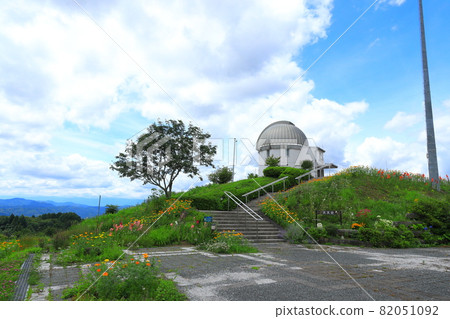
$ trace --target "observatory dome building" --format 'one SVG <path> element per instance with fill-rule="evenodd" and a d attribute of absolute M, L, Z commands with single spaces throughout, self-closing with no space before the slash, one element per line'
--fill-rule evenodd
<path fill-rule="evenodd" d="M 264 129 L 259 136 L 256 145 L 256 149 L 259 155 L 259 176 L 263 175 L 263 171 L 266 167 L 265 162 L 268 157 L 272 156 L 280 158 L 280 166 L 285 166 L 290 167 L 301 168 L 302 162 L 306 160 L 312 161 L 314 170 L 312 174 L 315 177 L 324 177 L 324 169 L 329 168 L 338 168 L 333 164 L 324 162 L 324 156 L 325 150 L 316 146 L 311 146 L 305 134 L 291 122 L 287 121 L 278 121 L 271 124 Z"/>

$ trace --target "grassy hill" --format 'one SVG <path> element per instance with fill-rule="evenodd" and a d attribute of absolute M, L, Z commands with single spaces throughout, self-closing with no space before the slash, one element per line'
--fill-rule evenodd
<path fill-rule="evenodd" d="M 276 203 L 268 200 L 263 203 L 263 212 L 284 227 L 289 228 L 290 224 L 298 223 L 309 229 L 312 234 L 319 238 L 336 236 L 337 228 L 352 229 L 358 230 L 357 237 L 362 240 L 370 242 L 375 246 L 403 247 L 416 246 L 420 243 L 430 244 L 437 243 L 448 243 L 450 239 L 449 227 L 450 223 L 450 187 L 448 179 L 441 179 L 441 191 L 436 191 L 432 189 L 424 175 L 420 175 L 396 171 L 386 171 L 363 167 L 353 167 L 333 176 L 301 184 L 275 196 Z M 316 220 L 316 211 L 325 211 L 328 210 L 337 210 L 342 212 L 342 226 L 338 216 L 318 215 Z M 324 226 L 321 230 L 316 230 L 316 222 L 320 222 Z"/>
<path fill-rule="evenodd" d="M 267 177 L 258 177 L 254 179 L 249 179 L 223 184 L 211 184 L 204 186 L 194 188 L 184 193 L 178 193 L 173 195 L 174 198 L 178 198 L 187 199 L 192 201 L 192 205 L 198 209 L 205 210 L 224 210 L 233 209 L 237 206 L 232 201 L 228 202 L 228 198 L 224 194 L 225 191 L 229 191 L 245 202 L 243 195 L 253 190 L 257 189 L 259 185 L 263 186 L 275 181 L 275 178 Z M 277 191 L 283 189 L 283 182 L 280 182 L 274 185 L 274 190 Z M 257 197 L 257 192 L 248 196 L 248 201 Z M 268 186 L 268 190 L 272 190 L 271 186 Z"/>

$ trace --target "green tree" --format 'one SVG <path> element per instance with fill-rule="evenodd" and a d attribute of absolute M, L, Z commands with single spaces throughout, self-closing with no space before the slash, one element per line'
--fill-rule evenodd
<path fill-rule="evenodd" d="M 105 214 L 114 214 L 118 212 L 119 208 L 119 206 L 117 205 L 106 205 Z"/>
<path fill-rule="evenodd" d="M 139 180 L 146 184 L 151 184 L 156 186 L 163 190 L 167 198 L 171 197 L 173 184 L 176 178 L 182 173 L 192 178 L 195 176 L 200 176 L 199 166 L 209 166 L 214 167 L 213 163 L 213 158 L 216 152 L 216 147 L 205 141 L 211 136 L 197 127 L 190 124 L 187 128 L 181 120 L 168 120 L 164 122 L 159 121 L 154 123 L 147 128 L 147 132 L 139 136 L 136 141 L 129 141 L 125 150 L 116 157 L 116 161 L 112 164 L 110 168 L 118 172 L 120 177 L 126 177 L 132 180 Z"/>
<path fill-rule="evenodd" d="M 229 168 L 224 166 L 224 167 L 218 169 L 209 175 L 208 174 L 208 178 L 212 183 L 217 184 L 223 184 L 227 183 L 231 181 L 233 177 L 233 171 Z"/>
<path fill-rule="evenodd" d="M 265 164 L 269 167 L 275 167 L 279 166 L 280 161 L 280 157 L 275 157 L 272 155 L 268 157 L 267 157 L 265 161 Z"/>
<path fill-rule="evenodd" d="M 311 170 L 313 169 L 313 165 L 314 165 L 312 161 L 310 160 L 304 160 L 301 164 L 301 168 L 305 170 Z"/>
<path fill-rule="evenodd" d="M 249 173 L 247 177 L 249 179 L 257 178 L 258 176 L 258 174 L 254 173 Z"/>

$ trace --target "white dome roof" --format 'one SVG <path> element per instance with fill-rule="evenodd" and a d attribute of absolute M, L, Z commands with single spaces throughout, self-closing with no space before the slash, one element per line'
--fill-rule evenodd
<path fill-rule="evenodd" d="M 271 124 L 264 129 L 260 135 L 257 141 L 256 148 L 258 151 L 262 147 L 267 145 L 279 145 L 283 144 L 296 145 L 308 145 L 306 135 L 297 127 L 291 122 L 287 121 L 279 121 Z"/>

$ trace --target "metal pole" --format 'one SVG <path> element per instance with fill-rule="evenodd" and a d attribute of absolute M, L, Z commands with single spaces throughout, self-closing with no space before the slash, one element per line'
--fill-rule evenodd
<path fill-rule="evenodd" d="M 430 182 L 431 180 L 432 187 L 438 190 L 440 189 L 439 180 L 439 176 L 437 159 L 435 137 L 433 118 L 430 86 L 429 79 L 427 56 L 425 35 L 423 11 L 422 0 L 419 0 L 420 26 L 421 37 L 422 55 L 423 72 L 424 90 L 424 97 L 426 122 L 427 142 L 427 152 L 429 176 Z"/>
<path fill-rule="evenodd" d="M 101 195 L 99 195 L 98 209 L 97 218 L 97 223 L 96 221 L 97 227 L 96 225 L 97 234 L 99 231 L 99 225 L 98 227 L 99 217 L 98 219 L 100 212 L 100 207 L 101 199 Z"/>
<path fill-rule="evenodd" d="M 234 181 L 234 177 L 235 173 L 234 174 L 235 162 L 235 150 L 236 142 L 236 138 L 233 138 L 233 166 L 232 164 L 233 170 L 232 181 Z"/>

